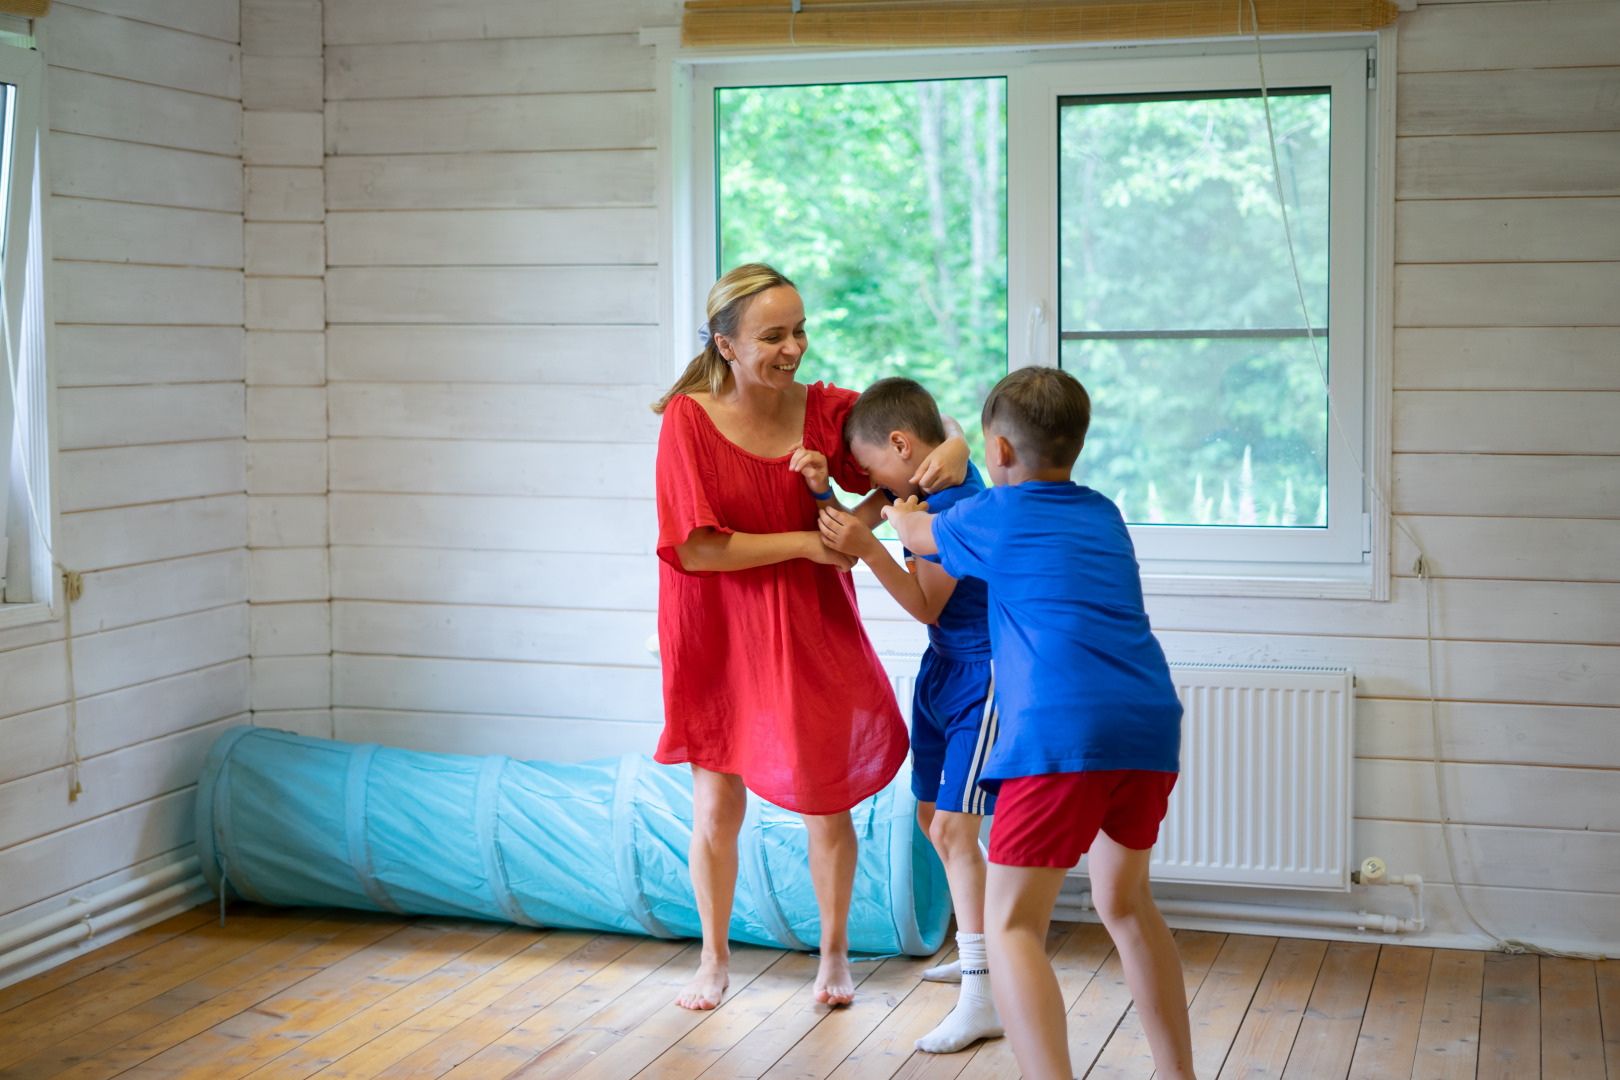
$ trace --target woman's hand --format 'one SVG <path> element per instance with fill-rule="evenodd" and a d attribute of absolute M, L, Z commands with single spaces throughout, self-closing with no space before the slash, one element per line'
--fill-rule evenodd
<path fill-rule="evenodd" d="M 833 566 L 841 572 L 849 572 L 858 561 L 854 556 L 835 550 L 827 545 L 819 533 L 805 533 L 807 544 L 805 557 L 816 563 Z"/>
<path fill-rule="evenodd" d="M 792 470 L 800 473 L 813 493 L 824 495 L 830 491 L 830 483 L 827 459 L 824 454 L 807 448 L 800 443 L 794 446 L 788 467 Z"/>
<path fill-rule="evenodd" d="M 882 549 L 882 545 L 869 528 L 852 515 L 840 509 L 828 507 L 822 510 L 818 518 L 818 524 L 823 541 L 828 547 L 858 559 L 866 559 Z"/>
<path fill-rule="evenodd" d="M 959 436 L 953 436 L 937 447 L 925 458 L 911 480 L 925 492 L 931 494 L 960 484 L 966 479 L 970 452 L 965 440 Z"/>

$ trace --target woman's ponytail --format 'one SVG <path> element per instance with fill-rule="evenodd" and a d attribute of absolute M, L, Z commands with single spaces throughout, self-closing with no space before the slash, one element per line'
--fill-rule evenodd
<path fill-rule="evenodd" d="M 752 297 L 777 286 L 795 287 L 792 281 L 773 268 L 763 263 L 751 263 L 738 266 L 722 277 L 711 289 L 707 299 L 707 309 L 709 334 L 702 352 L 693 359 L 672 387 L 650 408 L 660 416 L 675 397 L 702 390 L 716 397 L 721 393 L 729 376 L 729 364 L 721 354 L 715 340 L 716 336 L 733 337 Z"/>

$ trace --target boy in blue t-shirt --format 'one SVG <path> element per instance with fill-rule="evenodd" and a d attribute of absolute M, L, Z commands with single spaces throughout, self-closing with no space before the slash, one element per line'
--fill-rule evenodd
<path fill-rule="evenodd" d="M 979 784 L 1000 795 L 990 844 L 985 913 L 994 995 L 1025 1080 L 1071 1080 L 1063 1001 L 1043 948 L 1052 910 L 1068 870 L 1086 853 L 1094 903 L 1120 955 L 1160 1078 L 1192 1078 L 1192 1049 L 1182 973 L 1175 944 L 1149 893 L 1149 859 L 1179 766 L 1180 707 L 1164 656 L 1148 624 L 1133 547 L 1121 513 L 1106 497 L 1069 479 L 1089 425 L 1089 398 L 1077 379 L 1055 368 L 1028 367 L 1012 372 L 992 389 L 982 411 L 988 469 L 997 487 L 936 515 L 912 498 L 882 510 L 910 551 L 938 554 L 948 575 L 983 579 L 988 585 L 1000 734 Z"/>
<path fill-rule="evenodd" d="M 948 576 L 936 558 L 914 559 L 908 550 L 904 569 L 872 533 L 883 507 L 893 499 L 920 495 L 914 476 L 931 451 L 947 438 L 933 395 L 915 380 L 888 377 L 873 384 L 856 400 L 845 422 L 844 437 L 853 455 L 874 484 L 874 492 L 851 513 L 836 505 L 823 509 L 819 522 L 824 542 L 835 550 L 862 559 L 905 611 L 928 626 L 930 643 L 919 665 L 912 708 L 913 792 L 918 801 L 918 819 L 945 865 L 957 918 L 958 963 L 928 970 L 923 977 L 962 983 L 958 1003 L 933 1031 L 916 1040 L 916 1048 L 931 1053 L 954 1053 L 980 1039 L 1003 1035 L 989 984 L 983 932 L 986 863 L 978 841 L 983 816 L 993 812 L 995 796 L 977 786 L 996 736 L 986 586 L 981 580 Z M 931 508 L 942 509 L 986 490 L 972 464 L 963 483 L 928 496 Z"/>

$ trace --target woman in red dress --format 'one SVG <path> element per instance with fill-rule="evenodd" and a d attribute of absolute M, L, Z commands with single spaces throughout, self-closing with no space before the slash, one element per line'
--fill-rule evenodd
<path fill-rule="evenodd" d="M 849 809 L 888 784 L 907 756 L 908 739 L 891 687 L 860 623 L 848 558 L 824 546 L 816 525 L 818 504 L 797 467 L 814 454 L 824 455 L 830 476 L 848 491 L 865 492 L 871 484 L 849 455 L 841 430 L 856 392 L 794 379 L 806 348 L 802 302 L 792 283 L 767 265 L 747 264 L 725 274 L 708 295 L 710 342 L 657 406 L 663 418 L 657 459 L 660 577 L 658 626 L 667 716 L 656 759 L 666 764 L 691 763 L 694 783 L 694 824 L 689 863 L 703 932 L 701 968 L 676 1001 L 685 1008 L 709 1009 L 719 1005 L 728 981 L 728 932 L 738 864 L 737 838 L 746 807 L 746 789 L 802 815 L 810 836 L 810 867 L 822 923 L 816 1000 L 835 1005 L 852 1001 L 854 989 L 848 962 L 847 920 L 858 851 Z M 961 481 L 968 452 L 958 438 L 924 466 L 927 489 Z"/>

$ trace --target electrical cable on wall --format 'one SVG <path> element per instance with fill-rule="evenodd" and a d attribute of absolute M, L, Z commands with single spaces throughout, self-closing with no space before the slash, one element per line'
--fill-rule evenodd
<path fill-rule="evenodd" d="M 1440 829 L 1452 885 L 1464 914 L 1478 931 L 1492 940 L 1500 951 L 1511 953 L 1533 952 L 1562 958 L 1606 960 L 1603 954 L 1564 951 L 1518 939 L 1504 939 L 1486 927 L 1472 911 L 1458 877 L 1456 859 L 1452 841 L 1441 757 L 1434 651 L 1433 610 L 1433 565 L 1416 535 L 1394 508 L 1377 477 L 1369 475 L 1355 449 L 1338 414 L 1327 370 L 1317 343 L 1308 307 L 1290 226 L 1274 132 L 1255 0 L 1247 0 L 1252 24 L 1263 109 L 1277 197 L 1301 313 L 1326 398 L 1330 417 L 1359 475 L 1396 527 L 1408 538 L 1419 553 L 1412 569 L 1424 586 L 1426 669 L 1431 738 L 1431 760 L 1434 772 Z M 1239 30 L 1242 34 L 1242 11 L 1239 7 Z"/>
<path fill-rule="evenodd" d="M 73 803 L 82 792 L 80 773 L 82 762 L 77 735 L 77 704 L 72 642 L 71 606 L 83 593 L 83 574 L 67 568 L 55 558 L 51 535 L 43 519 L 34 490 L 26 440 L 20 438 L 16 441 L 22 455 L 22 474 L 25 499 L 34 533 L 54 568 L 61 574 L 64 588 L 64 633 L 67 709 L 68 799 Z M 21 411 L 18 393 L 20 387 L 9 318 L 9 307 L 0 295 L 0 336 L 4 336 L 6 363 L 13 414 L 20 431 Z M 38 204 L 36 187 L 35 208 Z"/>

